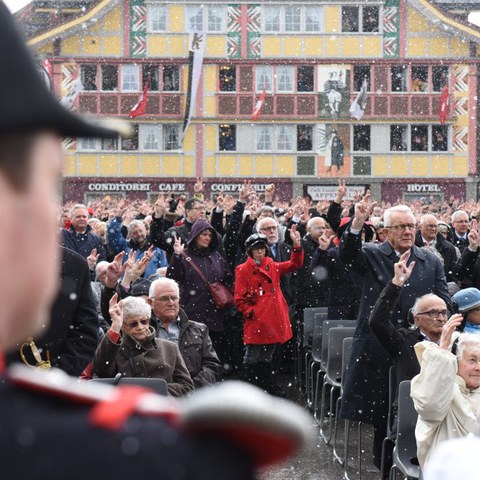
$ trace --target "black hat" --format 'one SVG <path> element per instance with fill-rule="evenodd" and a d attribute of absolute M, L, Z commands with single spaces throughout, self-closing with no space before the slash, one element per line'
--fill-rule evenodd
<path fill-rule="evenodd" d="M 83 137 L 99 137 L 116 138 L 119 133 L 118 129 L 102 126 L 100 124 L 78 116 L 61 106 L 47 86 L 36 67 L 32 56 L 25 44 L 15 24 L 12 16 L 3 2 L 0 2 L 0 63 L 2 67 L 2 73 L 0 77 L 0 134 L 11 133 L 25 133 L 39 131 L 53 131 L 62 136 Z"/>
<path fill-rule="evenodd" d="M 256 233 L 251 235 L 250 235 L 245 242 L 246 253 L 249 255 L 254 247 L 260 245 L 265 247 L 266 249 L 267 255 L 270 256 L 270 250 L 268 246 L 268 244 L 267 237 L 263 234 Z"/>
<path fill-rule="evenodd" d="M 152 282 L 150 280 L 146 279 L 139 279 L 139 280 L 132 284 L 131 287 L 130 292 L 130 296 L 132 296 L 136 297 L 144 295 L 148 296 L 149 294 L 150 287 Z"/>

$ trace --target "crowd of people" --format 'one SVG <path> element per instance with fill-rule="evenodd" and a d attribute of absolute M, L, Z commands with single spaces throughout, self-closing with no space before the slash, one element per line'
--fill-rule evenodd
<path fill-rule="evenodd" d="M 211 200 L 204 197 L 202 179 L 197 179 L 192 198 L 159 195 L 153 204 L 143 200 L 119 200 L 106 196 L 87 205 L 64 204 L 58 217 L 64 245 L 84 258 L 95 296 L 89 309 L 92 322 L 72 320 L 73 330 L 62 334 L 64 354 L 50 337 L 35 339 L 43 352 L 50 352 L 49 361 L 72 374 L 88 378 L 121 375 L 166 378 L 170 394 L 179 396 L 233 375 L 282 397 L 286 394 L 275 380 L 279 372 L 293 375 L 296 340 L 301 336 L 304 308 L 326 306 L 331 319 L 357 319 L 357 324 L 341 407 L 342 418 L 370 423 L 374 426 L 373 460 L 378 469 L 389 465 L 389 453 L 395 442 L 395 424 L 385 444 L 389 412 L 396 416 L 396 401 L 389 405 L 389 383 L 397 386 L 403 380 L 425 375 L 414 346 L 427 341 L 443 350 L 452 350 L 452 330 L 445 336 L 444 331 L 450 324 L 473 335 L 480 331 L 480 320 L 474 312 L 480 311 L 480 272 L 478 223 L 480 204 L 451 198 L 441 204 L 432 198 L 396 205 L 371 201 L 370 192 L 358 192 L 352 200 L 346 200 L 346 181 L 339 181 L 335 200 L 313 202 L 309 195 L 288 201 L 279 198 L 272 183 L 260 196 L 246 180 L 236 197 L 220 194 Z M 65 369 L 64 359 L 77 348 L 82 354 Z M 474 428 L 469 424 L 439 437 L 457 436 Z M 220 285 L 225 296 L 220 304 L 211 287 Z M 426 457 L 423 437 L 419 440 L 421 465 Z M 461 355 L 450 352 L 452 365 L 462 361 L 463 347 Z M 476 348 L 471 339 L 461 340 L 470 352 Z M 421 419 L 428 423 L 424 409 L 415 399 Z M 421 381 L 417 379 L 411 388 L 414 400 Z M 428 435 L 428 449 L 437 442 Z M 461 370 L 450 378 L 453 387 Z M 476 389 L 467 381 L 466 393 Z M 166 350 L 165 341 L 175 345 Z M 469 307 L 461 306 L 469 298 Z"/>

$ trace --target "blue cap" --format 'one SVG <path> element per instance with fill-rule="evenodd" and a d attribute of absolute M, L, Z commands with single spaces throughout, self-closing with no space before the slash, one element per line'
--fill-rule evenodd
<path fill-rule="evenodd" d="M 476 307 L 480 307 L 480 290 L 476 288 L 473 287 L 469 288 L 463 289 L 453 295 L 452 300 L 457 303 L 459 312 L 467 312 L 471 310 Z"/>

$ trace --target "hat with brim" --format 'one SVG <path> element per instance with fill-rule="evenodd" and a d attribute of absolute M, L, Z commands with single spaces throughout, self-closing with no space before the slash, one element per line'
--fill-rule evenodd
<path fill-rule="evenodd" d="M 4 4 L 0 1 L 0 63 L 2 67 L 2 74 L 0 78 L 0 135 L 14 133 L 26 133 L 42 131 L 50 131 L 55 132 L 61 136 L 82 137 L 95 137 L 116 138 L 119 133 L 126 133 L 127 129 L 119 123 L 118 127 L 114 124 L 102 124 L 103 120 L 92 120 L 78 116 L 65 108 L 56 99 L 37 69 L 32 56 L 25 44 L 14 22 L 13 17 Z"/>
<path fill-rule="evenodd" d="M 452 296 L 452 300 L 456 303 L 458 307 L 458 311 L 462 313 L 467 312 L 475 308 L 480 307 L 480 291 L 479 289 L 472 287 L 460 290 Z"/>

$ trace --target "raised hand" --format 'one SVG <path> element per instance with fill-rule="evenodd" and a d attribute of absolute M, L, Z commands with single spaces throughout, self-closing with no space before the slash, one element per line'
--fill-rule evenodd
<path fill-rule="evenodd" d="M 270 202 L 273 200 L 273 196 L 275 192 L 275 185 L 272 183 L 265 188 L 265 200 L 266 202 Z"/>
<path fill-rule="evenodd" d="M 328 236 L 324 234 L 319 237 L 319 246 L 318 248 L 324 251 L 328 250 L 329 247 L 331 243 L 335 237 L 335 235 L 332 235 Z"/>
<path fill-rule="evenodd" d="M 474 218 L 471 223 L 470 231 L 467 237 L 469 242 L 469 248 L 474 251 L 478 250 L 479 240 L 478 225 L 478 221 Z"/>
<path fill-rule="evenodd" d="M 415 261 L 412 261 L 408 267 L 407 262 L 410 256 L 410 250 L 408 250 L 402 254 L 398 262 L 394 264 L 394 276 L 392 280 L 392 283 L 398 286 L 402 287 L 410 277 L 412 272 L 415 265 Z"/>
<path fill-rule="evenodd" d="M 446 350 L 451 350 L 452 336 L 453 332 L 458 328 L 463 320 L 462 314 L 453 314 L 447 321 L 444 325 L 442 331 L 439 343 L 439 348 Z"/>
<path fill-rule="evenodd" d="M 370 198 L 371 194 L 369 189 L 359 202 L 355 204 L 355 211 L 354 218 L 352 222 L 352 228 L 359 230 L 363 228 L 363 225 L 370 215 L 373 207 Z"/>
<path fill-rule="evenodd" d="M 120 333 L 123 323 L 123 305 L 122 301 L 118 302 L 118 293 L 115 293 L 109 302 L 109 312 L 112 323 L 110 329 L 116 333 Z"/>
<path fill-rule="evenodd" d="M 304 225 L 307 224 L 311 217 L 311 214 L 309 209 L 307 205 L 304 205 L 303 212 L 300 216 L 300 223 Z"/>
<path fill-rule="evenodd" d="M 184 245 L 182 244 L 182 240 L 178 235 L 175 239 L 174 246 L 173 244 L 174 252 L 175 254 L 180 255 L 182 254 L 184 250 Z"/>
<path fill-rule="evenodd" d="M 101 254 L 97 254 L 97 250 L 95 247 L 91 252 L 89 256 L 87 257 L 87 261 L 89 269 L 92 271 L 94 270 L 97 263 L 99 259 L 100 255 Z"/>
<path fill-rule="evenodd" d="M 160 193 L 154 205 L 154 215 L 157 219 L 162 217 L 163 216 L 166 209 L 166 205 L 164 195 L 163 193 Z"/>
<path fill-rule="evenodd" d="M 194 192 L 195 194 L 199 194 L 203 192 L 204 188 L 204 185 L 202 177 L 197 177 L 196 182 L 194 185 Z"/>
<path fill-rule="evenodd" d="M 334 202 L 340 205 L 347 191 L 346 182 L 345 180 L 338 179 L 338 186 L 336 196 Z"/>
<path fill-rule="evenodd" d="M 299 246 L 300 246 L 301 242 L 300 243 L 301 238 L 300 233 L 297 229 L 297 225 L 295 224 L 293 224 L 290 230 L 290 237 L 292 241 L 294 247 Z"/>
<path fill-rule="evenodd" d="M 109 264 L 107 268 L 107 274 L 105 284 L 108 288 L 114 288 L 117 284 L 118 280 L 122 274 L 126 266 L 122 265 L 125 254 L 124 250 L 115 256 L 114 261 Z"/>
<path fill-rule="evenodd" d="M 240 201 L 246 202 L 248 200 L 249 196 L 255 193 L 255 190 L 252 188 L 250 180 L 245 180 L 242 186 L 239 191 L 239 197 Z"/>

